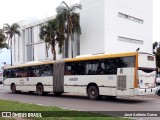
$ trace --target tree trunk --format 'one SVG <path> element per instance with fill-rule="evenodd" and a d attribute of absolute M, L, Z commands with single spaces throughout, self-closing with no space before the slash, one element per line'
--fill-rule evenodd
<path fill-rule="evenodd" d="M 66 36 L 64 43 L 65 41 L 65 47 L 64 58 L 68 58 L 69 56 L 69 42 L 70 38 L 69 40 L 69 34 L 67 32 L 67 38 Z"/>
<path fill-rule="evenodd" d="M 54 52 L 54 60 L 56 60 L 56 53 L 55 46 L 53 50 Z"/>
<path fill-rule="evenodd" d="M 53 60 L 56 60 L 56 55 L 55 44 L 52 44 L 51 47 L 51 51 L 53 56 Z"/>
<path fill-rule="evenodd" d="M 46 54 L 47 59 L 49 55 L 48 54 L 48 48 L 46 43 L 45 42 Z"/>
<path fill-rule="evenodd" d="M 74 39 L 72 34 L 71 37 L 71 53 L 73 59 L 73 41 Z"/>

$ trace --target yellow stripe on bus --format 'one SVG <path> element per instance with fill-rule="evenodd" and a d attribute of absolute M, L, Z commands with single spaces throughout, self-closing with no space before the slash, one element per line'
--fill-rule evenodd
<path fill-rule="evenodd" d="M 134 56 L 139 54 L 136 52 L 129 52 L 131 53 L 126 53 L 112 54 L 104 54 L 96 55 L 86 56 L 74 58 L 67 58 L 63 60 L 66 62 L 81 61 L 88 60 L 100 59 L 109 58 L 121 57 Z M 24 64 L 13 66 L 7 67 L 4 69 L 13 68 L 25 67 L 30 66 L 35 66 L 39 65 L 52 64 L 55 62 L 53 61 L 41 61 L 37 63 L 32 63 L 30 64 L 26 63 L 28 64 Z"/>

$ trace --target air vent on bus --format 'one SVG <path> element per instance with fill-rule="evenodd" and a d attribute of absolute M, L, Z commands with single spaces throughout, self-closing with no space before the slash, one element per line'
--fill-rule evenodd
<path fill-rule="evenodd" d="M 126 76 L 124 75 L 118 75 L 117 78 L 117 90 L 126 90 Z"/>

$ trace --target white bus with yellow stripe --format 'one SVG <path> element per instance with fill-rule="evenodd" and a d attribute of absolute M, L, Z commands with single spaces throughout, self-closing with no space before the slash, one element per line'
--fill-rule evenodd
<path fill-rule="evenodd" d="M 86 56 L 56 61 L 50 61 L 42 62 L 31 64 L 27 64 L 16 66 L 9 67 L 4 69 L 3 78 L 4 76 L 4 87 L 8 90 L 12 90 L 13 94 L 19 91 L 24 91 L 37 92 L 39 96 L 45 93 L 53 92 L 55 95 L 59 95 L 65 92 L 72 92 L 78 93 L 87 94 L 90 99 L 97 99 L 101 96 L 107 96 L 111 97 L 122 96 L 133 96 L 140 95 L 155 94 L 155 87 L 156 67 L 155 56 L 151 54 L 134 52 L 129 53 L 113 54 L 106 54 Z"/>

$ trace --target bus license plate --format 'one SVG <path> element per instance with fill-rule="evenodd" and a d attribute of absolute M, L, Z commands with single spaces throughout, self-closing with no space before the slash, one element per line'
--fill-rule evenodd
<path fill-rule="evenodd" d="M 144 85 L 149 87 L 149 83 L 144 83 L 146 84 Z"/>

